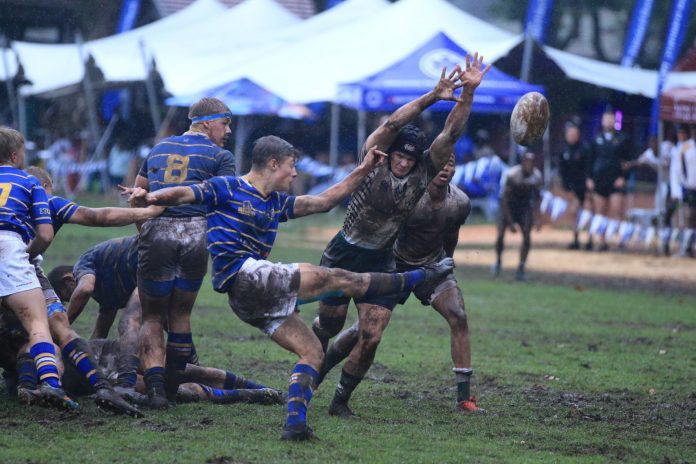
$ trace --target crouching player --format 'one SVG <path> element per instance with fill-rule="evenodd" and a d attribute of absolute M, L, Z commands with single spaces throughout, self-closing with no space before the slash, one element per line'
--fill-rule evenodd
<path fill-rule="evenodd" d="M 149 193 L 141 189 L 127 189 L 134 205 L 177 205 L 187 203 L 202 203 L 208 206 L 208 241 L 213 263 L 213 284 L 216 291 L 228 294 L 230 307 L 240 319 L 262 330 L 282 347 L 298 355 L 300 359 L 293 370 L 288 391 L 288 413 L 282 437 L 288 440 L 306 440 L 314 436 L 306 421 L 306 412 L 324 355 L 320 342 L 296 312 L 296 305 L 332 296 L 356 297 L 399 293 L 405 289 L 411 289 L 424 281 L 430 281 L 450 271 L 454 264 L 448 259 L 430 267 L 399 274 L 369 273 L 358 274 L 340 269 L 328 269 L 305 263 L 282 264 L 266 261 L 273 245 L 279 223 L 290 219 L 330 210 L 357 187 L 374 168 L 382 163 L 385 154 L 372 147 L 360 165 L 342 181 L 319 195 L 288 196 L 287 192 L 296 174 L 295 165 L 297 155 L 294 146 L 274 135 L 257 139 L 252 150 L 252 170 L 244 177 L 216 177 L 200 184 L 168 188 Z"/>

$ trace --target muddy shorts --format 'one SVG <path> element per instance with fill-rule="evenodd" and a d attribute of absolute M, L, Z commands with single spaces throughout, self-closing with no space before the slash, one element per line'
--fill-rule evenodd
<path fill-rule="evenodd" d="M 158 217 L 146 221 L 141 228 L 138 250 L 138 264 L 137 277 L 139 289 L 152 297 L 163 297 L 168 295 L 176 288 L 186 291 L 198 291 L 206 274 L 208 258 L 206 233 L 207 229 L 206 217 Z"/>
<path fill-rule="evenodd" d="M 300 284 L 300 273 L 298 264 L 294 263 L 290 264 L 276 263 L 248 258 L 238 272 L 232 287 L 228 292 L 229 304 L 234 313 L 243 321 L 258 328 L 268 335 L 272 335 L 283 322 L 296 311 L 297 298 Z"/>
<path fill-rule="evenodd" d="M 523 231 L 531 231 L 533 223 L 534 215 L 531 206 L 523 205 L 518 205 L 512 204 L 510 207 L 512 222 L 518 224 Z M 501 211 L 499 215 L 498 223 L 498 227 L 504 229 L 510 226 L 510 224 L 504 213 Z"/>
<path fill-rule="evenodd" d="M 458 284 L 453 272 L 451 272 L 436 281 L 428 284 L 424 282 L 417 285 L 412 291 L 406 290 L 400 294 L 399 304 L 404 304 L 407 300 L 412 292 L 421 302 L 425 306 L 431 305 L 434 300 L 443 293 L 451 288 L 457 288 Z M 419 268 L 396 258 L 396 266 L 397 272 L 406 272 Z M 446 258 L 444 251 L 436 260 L 436 262 Z"/>
<path fill-rule="evenodd" d="M 27 245 L 19 234 L 15 232 L 2 230 L 0 233 L 0 298 L 17 293 L 37 288 L 40 288 L 34 265 L 29 262 L 29 256 L 27 252 Z"/>
<path fill-rule="evenodd" d="M 385 249 L 370 249 L 361 247 L 348 243 L 345 239 L 342 232 L 339 232 L 327 246 L 322 256 L 320 265 L 329 268 L 338 268 L 358 273 L 378 272 L 383 273 L 395 273 L 394 257 L 391 245 Z M 354 299 L 354 303 L 363 303 L 377 305 L 391 310 L 397 305 L 399 294 L 393 295 Z M 350 297 L 333 297 L 322 300 L 329 306 L 338 306 L 350 303 Z"/>

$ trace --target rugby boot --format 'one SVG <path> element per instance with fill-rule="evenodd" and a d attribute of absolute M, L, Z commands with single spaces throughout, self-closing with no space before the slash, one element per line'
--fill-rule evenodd
<path fill-rule="evenodd" d="M 270 388 L 264 388 L 260 389 L 239 389 L 235 391 L 235 394 L 220 396 L 211 396 L 210 401 L 214 403 L 221 404 L 243 403 L 268 405 L 277 404 L 285 404 L 285 394 L 278 390 Z"/>
<path fill-rule="evenodd" d="M 42 399 L 40 391 L 41 390 L 28 388 L 21 385 L 17 387 L 17 398 L 20 404 L 27 405 L 40 404 Z"/>
<path fill-rule="evenodd" d="M 449 273 L 454 269 L 454 262 L 452 258 L 447 257 L 436 263 L 433 263 L 423 266 L 423 270 L 425 271 L 425 278 L 423 282 L 423 286 L 431 285 L 436 282 Z"/>
<path fill-rule="evenodd" d="M 501 269 L 501 263 L 500 261 L 496 261 L 496 263 L 492 266 L 491 270 L 491 274 L 493 277 L 497 277 L 500 275 Z"/>
<path fill-rule="evenodd" d="M 329 415 L 336 416 L 344 419 L 359 418 L 350 408 L 347 403 L 338 401 L 334 399 L 329 406 L 328 411 Z"/>
<path fill-rule="evenodd" d="M 42 405 L 49 405 L 58 407 L 63 409 L 76 410 L 79 408 L 79 404 L 67 396 L 63 389 L 51 386 L 47 383 L 42 383 L 39 390 L 42 403 Z"/>
<path fill-rule="evenodd" d="M 484 409 L 478 407 L 476 403 L 476 399 L 474 396 L 470 396 L 469 399 L 460 401 L 456 405 L 456 410 L 464 412 L 485 412 Z"/>
<path fill-rule="evenodd" d="M 160 410 L 169 408 L 171 405 L 165 394 L 164 390 L 156 387 L 152 387 L 148 389 L 148 402 L 147 404 L 150 409 Z"/>
<path fill-rule="evenodd" d="M 517 281 L 526 281 L 527 277 L 526 278 L 526 273 L 524 267 L 518 267 L 517 272 L 516 270 L 516 275 L 515 277 Z"/>
<path fill-rule="evenodd" d="M 113 387 L 115 392 L 121 396 L 122 398 L 131 403 L 140 406 L 147 405 L 148 400 L 147 396 L 137 392 L 135 390 L 133 387 L 119 386 L 117 385 Z"/>
<path fill-rule="evenodd" d="M 119 414 L 125 414 L 134 417 L 143 417 L 141 412 L 126 401 L 111 388 L 100 388 L 96 390 L 95 398 L 95 402 L 99 408 L 104 409 Z"/>
<path fill-rule="evenodd" d="M 291 425 L 285 424 L 283 428 L 283 432 L 281 436 L 281 440 L 294 441 L 299 441 L 318 440 L 320 439 L 316 436 L 311 428 L 305 424 L 299 424 Z"/>

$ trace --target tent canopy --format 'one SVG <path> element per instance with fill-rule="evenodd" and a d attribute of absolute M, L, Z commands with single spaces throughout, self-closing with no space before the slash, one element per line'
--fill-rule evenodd
<path fill-rule="evenodd" d="M 660 119 L 673 122 L 696 124 L 696 87 L 677 87 L 661 93 L 660 106 Z"/>
<path fill-rule="evenodd" d="M 288 118 L 299 119 L 310 117 L 311 113 L 305 106 L 290 104 L 247 79 L 241 79 L 210 90 L 196 94 L 167 98 L 166 103 L 171 106 L 180 106 L 187 107 L 204 97 L 215 97 L 226 103 L 234 115 L 277 115 Z"/>
<path fill-rule="evenodd" d="M 458 64 L 464 66 L 467 52 L 444 33 L 439 31 L 435 36 L 404 58 L 381 71 L 357 82 L 342 85 L 339 90 L 339 102 L 359 110 L 376 111 L 391 111 L 429 91 L 440 77 L 443 65 L 450 71 Z M 521 96 L 530 91 L 544 92 L 542 87 L 524 83 L 493 67 L 488 72 L 475 94 L 472 111 L 490 113 L 511 111 Z M 436 110 L 449 110 L 452 106 L 452 102 L 439 102 L 430 108 Z"/>

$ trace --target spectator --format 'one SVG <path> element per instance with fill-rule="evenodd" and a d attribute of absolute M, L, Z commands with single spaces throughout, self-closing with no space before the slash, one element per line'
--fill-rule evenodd
<path fill-rule="evenodd" d="M 573 242 L 569 245 L 569 249 L 580 249 L 579 234 L 579 215 L 584 207 L 586 195 L 586 174 L 590 157 L 589 148 L 581 141 L 579 124 L 575 121 L 569 121 L 565 127 L 565 147 L 560 159 L 560 171 L 563 188 L 574 195 L 572 206 L 576 216 L 576 220 L 574 226 L 574 237 Z M 592 249 L 592 238 L 589 234 L 586 249 Z M 590 200 L 590 210 L 592 210 L 592 203 Z"/>
<path fill-rule="evenodd" d="M 593 142 L 587 176 L 587 190 L 591 192 L 597 213 L 618 220 L 623 218 L 625 206 L 626 188 L 626 163 L 631 162 L 631 147 L 628 138 L 622 133 L 616 130 L 616 117 L 613 111 L 607 109 L 602 116 L 601 123 L 602 131 Z M 599 251 L 605 251 L 609 249 L 606 236 L 602 234 L 600 238 L 601 243 Z"/>
<path fill-rule="evenodd" d="M 670 166 L 670 178 L 671 196 L 674 200 L 683 202 L 687 214 L 686 225 L 680 251 L 680 256 L 693 256 L 693 243 L 696 230 L 696 145 L 689 127 L 681 124 L 677 129 L 677 145 L 672 151 Z"/>

